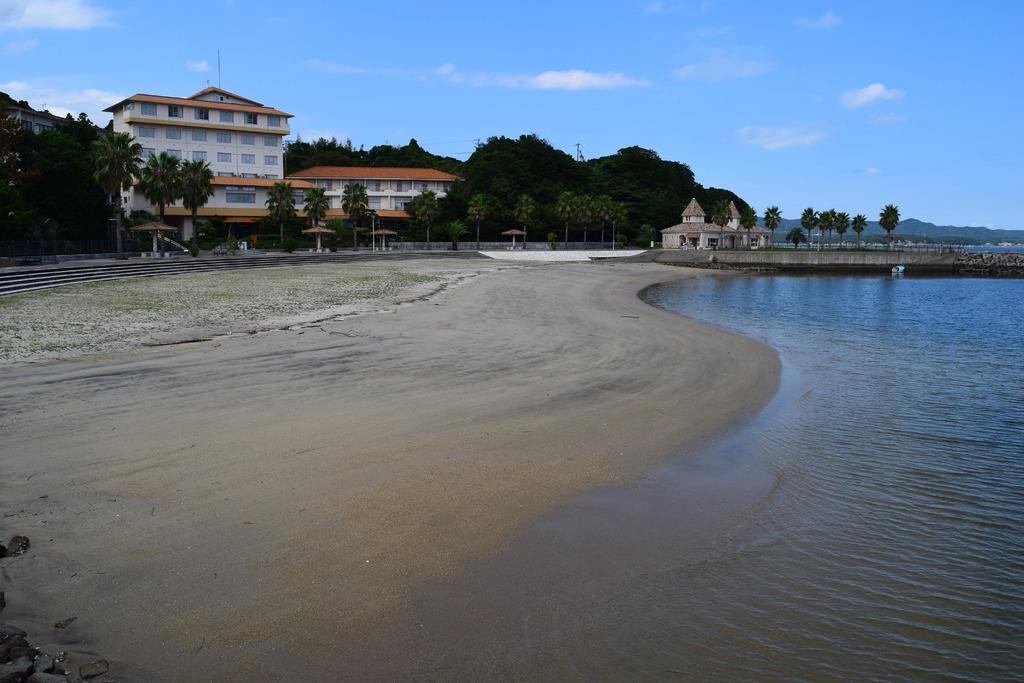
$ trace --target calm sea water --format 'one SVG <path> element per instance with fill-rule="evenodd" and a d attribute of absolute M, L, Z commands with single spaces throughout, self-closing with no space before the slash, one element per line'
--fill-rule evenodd
<path fill-rule="evenodd" d="M 777 276 L 704 278 L 656 287 L 645 293 L 650 303 L 761 339 L 779 350 L 784 366 L 783 386 L 774 401 L 753 423 L 701 456 L 688 458 L 626 490 L 596 493 L 531 529 L 500 563 L 478 570 L 480 586 L 506 585 L 494 618 L 431 663 L 434 676 L 560 680 L 1024 680 L 1024 280 Z M 484 591 L 466 585 L 467 613 L 482 609 Z M 679 407 L 694 399 L 682 392 Z"/>

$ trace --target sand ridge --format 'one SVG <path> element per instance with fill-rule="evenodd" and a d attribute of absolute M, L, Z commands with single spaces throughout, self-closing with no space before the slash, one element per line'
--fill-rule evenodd
<path fill-rule="evenodd" d="M 374 650 L 381 634 L 400 627 L 409 588 L 452 573 L 464 560 L 485 554 L 532 520 L 587 489 L 624 482 L 754 413 L 776 389 L 778 357 L 759 343 L 652 308 L 635 297 L 644 285 L 695 274 L 652 264 L 571 264 L 499 270 L 383 316 L 359 316 L 322 324 L 320 330 L 290 330 L 76 361 L 4 369 L 0 403 L 17 408 L 4 419 L 4 499 L 15 513 L 3 526 L 41 538 L 31 559 L 6 570 L 34 607 L 9 606 L 4 618 L 42 625 L 77 613 L 76 632 L 118 667 L 122 680 L 246 680 L 304 676 L 380 678 L 407 675 L 430 641 L 412 642 L 399 655 Z"/>

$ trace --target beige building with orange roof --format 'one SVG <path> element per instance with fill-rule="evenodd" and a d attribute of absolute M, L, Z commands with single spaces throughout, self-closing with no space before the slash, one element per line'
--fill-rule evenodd
<path fill-rule="evenodd" d="M 733 201 L 729 201 L 730 219 L 724 227 L 706 221 L 706 213 L 696 199 L 692 199 L 683 211 L 680 223 L 662 230 L 662 247 L 666 249 L 716 249 L 755 248 L 769 246 L 768 233 L 763 229 L 755 226 L 749 233 L 740 226 L 740 214 Z"/>
<path fill-rule="evenodd" d="M 290 132 L 289 121 L 291 114 L 219 88 L 208 87 L 186 98 L 136 94 L 107 108 L 113 118 L 113 130 L 130 134 L 143 148 L 143 159 L 165 152 L 184 160 L 202 160 L 209 164 L 214 174 L 214 194 L 199 212 L 201 218 L 221 217 L 229 222 L 254 223 L 267 214 L 265 204 L 268 187 L 284 177 L 284 139 Z M 166 210 L 168 222 L 181 226 L 185 240 L 193 235 L 190 213 L 178 202 Z M 155 210 L 138 191 L 132 190 L 124 197 L 127 210 Z M 298 208 L 304 203 L 304 191 L 314 186 L 304 182 L 292 182 Z"/>
<path fill-rule="evenodd" d="M 289 182 L 307 182 L 325 189 L 330 202 L 328 218 L 344 217 L 342 202 L 344 187 L 350 183 L 358 183 L 366 187 L 369 206 L 381 219 L 407 219 L 411 216 L 406 210 L 406 205 L 417 195 L 428 190 L 436 193 L 439 198 L 444 197 L 459 177 L 440 170 L 425 168 L 368 167 L 316 166 L 288 175 Z"/>

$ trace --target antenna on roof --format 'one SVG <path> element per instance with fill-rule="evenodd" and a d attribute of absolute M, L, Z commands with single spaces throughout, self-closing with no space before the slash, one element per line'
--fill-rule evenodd
<path fill-rule="evenodd" d="M 217 56 L 217 66 L 218 84 L 218 88 L 222 88 L 221 81 L 221 64 L 220 51 L 218 47 Z"/>

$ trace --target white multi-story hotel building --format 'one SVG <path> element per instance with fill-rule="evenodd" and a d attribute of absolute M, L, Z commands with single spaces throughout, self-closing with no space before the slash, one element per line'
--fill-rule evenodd
<path fill-rule="evenodd" d="M 165 152 L 184 160 L 203 160 L 209 164 L 214 174 L 214 194 L 198 214 L 203 218 L 218 216 L 230 222 L 254 222 L 266 215 L 265 202 L 268 188 L 284 174 L 284 139 L 289 133 L 290 114 L 218 88 L 208 87 L 187 98 L 137 94 L 115 104 L 105 110 L 113 115 L 113 131 L 129 133 L 143 148 L 143 158 Z M 190 213 L 179 202 L 165 210 L 169 222 L 180 222 L 184 239 L 192 236 Z M 155 210 L 138 191 L 130 190 L 124 198 L 127 209 Z M 292 182 L 299 207 L 303 202 L 302 192 L 313 185 L 302 182 Z"/>
<path fill-rule="evenodd" d="M 439 198 L 444 197 L 459 177 L 440 170 L 425 168 L 363 167 L 316 166 L 288 175 L 289 183 L 306 182 L 325 189 L 331 205 L 327 213 L 329 218 L 345 217 L 342 207 L 344 187 L 352 182 L 366 186 L 369 208 L 381 219 L 406 219 L 410 217 L 405 207 L 416 195 L 429 190 L 435 192 Z"/>

